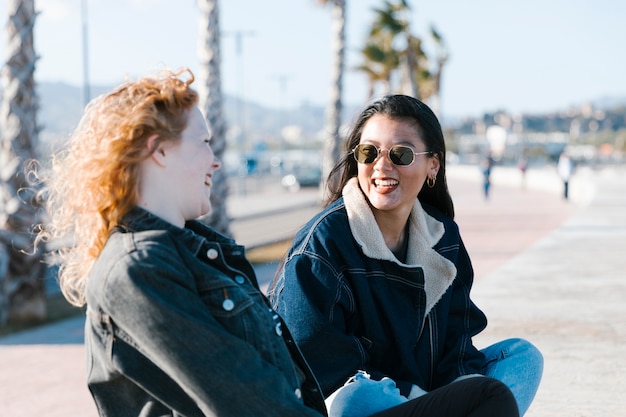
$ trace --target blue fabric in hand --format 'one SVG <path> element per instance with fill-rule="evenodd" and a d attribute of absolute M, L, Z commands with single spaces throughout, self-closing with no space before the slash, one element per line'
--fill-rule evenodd
<path fill-rule="evenodd" d="M 363 371 L 359 371 L 340 388 L 328 397 L 326 401 L 329 417 L 366 417 L 389 408 L 393 407 L 408 401 L 407 397 L 402 396 L 393 379 L 385 378 L 379 381 L 370 379 L 368 374 Z"/>

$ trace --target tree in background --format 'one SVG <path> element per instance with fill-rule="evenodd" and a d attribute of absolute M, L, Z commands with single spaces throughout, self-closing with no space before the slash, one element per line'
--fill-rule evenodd
<path fill-rule="evenodd" d="M 404 64 L 404 70 L 402 74 L 402 88 L 404 93 L 411 96 L 416 97 L 420 97 L 419 85 L 418 81 L 421 66 L 420 62 L 425 56 L 421 47 L 422 41 L 411 34 L 410 21 L 411 8 L 406 0 L 401 0 L 395 5 L 387 3 L 389 8 L 398 16 L 398 30 L 397 37 L 403 38 L 404 42 L 404 48 L 400 51 Z"/>
<path fill-rule="evenodd" d="M 322 179 L 320 189 L 324 200 L 325 194 L 326 180 L 330 172 L 338 161 L 340 156 L 342 139 L 340 135 L 342 104 L 343 75 L 344 71 L 345 52 L 346 0 L 318 0 L 319 3 L 324 5 L 329 4 L 332 6 L 332 19 L 331 26 L 332 30 L 331 43 L 331 52 L 333 58 L 331 72 L 331 84 L 328 104 L 326 110 L 325 131 L 326 137 L 324 144 L 322 159 Z"/>
<path fill-rule="evenodd" d="M 219 12 L 218 0 L 198 0 L 197 4 L 200 9 L 200 35 L 199 54 L 200 64 L 199 83 L 200 106 L 206 117 L 212 135 L 211 146 L 217 158 L 223 162 L 226 145 L 226 128 L 223 113 L 223 97 L 221 87 L 221 79 L 220 68 L 221 62 Z M 227 214 L 226 205 L 229 190 L 226 175 L 226 170 L 222 168 L 214 173 L 211 196 L 212 212 L 208 214 L 204 220 L 219 232 L 230 235 L 230 222 Z"/>
<path fill-rule="evenodd" d="M 36 158 L 39 128 L 37 122 L 38 99 L 35 89 L 34 72 L 37 59 L 34 48 L 33 31 L 36 15 L 33 0 L 9 0 L 7 6 L 8 20 L 5 28 L 6 46 L 6 60 L 2 72 L 3 97 L 0 112 L 0 124 L 2 135 L 0 154 L 0 324 L 44 320 L 46 313 L 46 297 L 43 279 L 45 275 L 44 250 L 40 247 L 33 249 L 34 234 L 32 228 L 40 222 L 41 205 L 36 198 L 37 190 L 30 185 L 26 176 L 27 163 Z"/>
<path fill-rule="evenodd" d="M 406 93 L 417 97 L 418 91 L 417 80 L 413 77 L 416 73 L 417 59 L 415 47 L 421 43 L 411 35 L 409 25 L 409 7 L 405 0 L 400 0 L 398 4 L 387 1 L 383 2 L 383 6 L 373 9 L 375 16 L 367 39 L 364 47 L 361 51 L 365 62 L 358 68 L 367 74 L 370 81 L 370 98 L 376 94 L 376 85 L 382 85 L 380 94 L 388 94 L 398 89 L 393 87 L 394 83 L 394 76 L 400 72 L 400 76 L 403 80 L 403 85 L 409 87 Z"/>
<path fill-rule="evenodd" d="M 441 118 L 441 83 L 444 65 L 445 66 L 449 58 L 449 54 L 444 39 L 434 26 L 431 26 L 431 36 L 435 43 L 437 49 L 436 62 L 436 68 L 433 74 L 432 81 L 433 86 L 430 103 L 433 110 L 438 117 Z"/>
<path fill-rule="evenodd" d="M 374 8 L 374 17 L 370 32 L 361 51 L 363 62 L 357 69 L 365 73 L 369 81 L 369 99 L 377 94 L 402 93 L 426 100 L 439 92 L 441 70 L 447 59 L 442 37 L 432 28 L 431 33 L 440 51 L 438 66 L 433 74 L 430 70 L 430 62 L 422 47 L 422 39 L 411 33 L 410 20 L 411 8 L 406 0 L 399 0 L 396 4 L 386 0 L 381 8 Z"/>
<path fill-rule="evenodd" d="M 405 35 L 407 44 L 404 50 L 400 53 L 407 57 L 401 72 L 402 78 L 400 92 L 415 97 L 423 99 L 429 95 L 428 91 L 424 91 L 425 86 L 431 78 L 431 74 L 428 68 L 428 59 L 422 47 L 422 39 L 407 32 Z"/>
<path fill-rule="evenodd" d="M 364 63 L 356 68 L 358 70 L 366 73 L 369 82 L 368 99 L 373 98 L 376 93 L 376 85 L 382 85 L 380 94 L 389 94 L 392 90 L 392 83 L 391 79 L 394 72 L 400 65 L 400 57 L 397 51 L 393 47 L 394 36 L 387 31 L 383 30 L 375 20 L 371 31 L 361 52 L 363 57 Z"/>

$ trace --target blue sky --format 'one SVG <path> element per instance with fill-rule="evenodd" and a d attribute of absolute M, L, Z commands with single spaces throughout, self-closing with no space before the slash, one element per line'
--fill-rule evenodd
<path fill-rule="evenodd" d="M 521 1 L 491 0 L 410 0 L 413 10 L 413 33 L 426 39 L 431 23 L 443 34 L 450 51 L 450 59 L 443 78 L 442 112 L 448 116 L 474 116 L 499 109 L 537 113 L 555 110 L 606 97 L 626 97 L 626 48 L 622 45 L 626 35 L 626 2 L 618 0 L 527 0 Z M 319 6 L 315 0 L 221 0 L 220 5 L 222 30 L 223 92 L 274 107 L 293 107 L 302 103 L 325 104 L 330 82 L 330 8 Z M 187 66 L 198 72 L 198 10 L 195 0 L 86 0 L 88 5 L 89 79 L 92 84 L 110 85 L 151 72 L 165 66 L 172 68 Z M 36 24 L 35 47 L 40 58 L 36 73 L 37 81 L 61 81 L 81 86 L 83 82 L 81 0 L 39 0 L 35 4 L 40 13 Z M 381 4 L 381 0 L 348 0 L 347 59 L 344 99 L 349 104 L 361 105 L 367 100 L 365 76 L 351 69 L 360 63 L 357 49 L 361 47 L 373 16 L 372 7 Z M 244 32 L 241 54 L 236 53 L 234 32 Z M 0 0 L 0 16 L 6 16 L 6 0 Z M 0 55 L 5 56 L 5 39 L 0 43 Z M 426 43 L 427 52 L 433 46 Z"/>

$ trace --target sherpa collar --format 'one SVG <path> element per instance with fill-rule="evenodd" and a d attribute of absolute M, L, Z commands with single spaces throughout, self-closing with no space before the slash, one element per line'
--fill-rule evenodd
<path fill-rule="evenodd" d="M 373 213 L 358 183 L 358 179 L 354 177 L 347 183 L 342 192 L 352 234 L 366 256 L 370 258 L 391 261 L 401 265 L 413 267 L 422 267 L 424 274 L 424 283 L 427 302 L 425 314 L 429 312 L 452 283 L 456 275 L 456 268 L 454 264 L 433 249 L 436 244 L 442 237 L 445 230 L 443 224 L 425 212 L 418 199 L 416 199 L 409 218 L 409 238 L 407 260 L 406 265 L 400 262 L 386 245 L 381 230 L 377 227 Z"/>

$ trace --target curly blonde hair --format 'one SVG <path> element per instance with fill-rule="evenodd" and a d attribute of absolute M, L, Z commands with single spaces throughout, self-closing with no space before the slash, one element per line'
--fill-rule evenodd
<path fill-rule="evenodd" d="M 155 77 L 141 78 L 134 82 L 127 82 L 89 103 L 77 128 L 71 136 L 65 149 L 53 156 L 50 174 L 46 181 L 47 200 L 46 205 L 50 220 L 39 237 L 46 241 L 71 238 L 71 243 L 60 248 L 58 257 L 60 261 L 59 282 L 64 297 L 73 305 L 80 306 L 85 304 L 85 290 L 89 271 L 104 245 L 110 232 L 137 203 L 139 163 L 149 157 L 152 150 L 146 150 L 147 138 L 157 135 L 153 150 L 163 141 L 179 140 L 187 124 L 190 111 L 198 102 L 198 93 L 189 86 L 195 78 L 189 69 L 182 69 L 176 72 L 167 71 Z M 187 73 L 186 81 L 181 77 Z"/>

